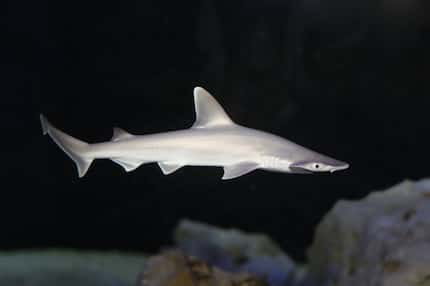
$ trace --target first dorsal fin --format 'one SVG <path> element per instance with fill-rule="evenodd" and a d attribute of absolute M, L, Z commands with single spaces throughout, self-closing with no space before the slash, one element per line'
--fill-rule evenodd
<path fill-rule="evenodd" d="M 194 90 L 194 96 L 196 116 L 196 120 L 192 127 L 195 128 L 202 128 L 218 126 L 229 125 L 233 125 L 234 123 L 226 113 L 220 104 L 215 100 L 211 94 L 204 89 L 200 87 L 196 87 Z"/>
<path fill-rule="evenodd" d="M 111 141 L 118 141 L 124 139 L 133 137 L 133 135 L 127 132 L 120 128 L 116 127 L 114 127 L 113 130 L 113 135 Z"/>

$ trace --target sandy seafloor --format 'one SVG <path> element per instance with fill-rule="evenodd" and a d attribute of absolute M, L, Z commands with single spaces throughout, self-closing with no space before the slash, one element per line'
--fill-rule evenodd
<path fill-rule="evenodd" d="M 142 269 L 145 259 L 145 255 L 139 255 L 127 254 L 116 252 L 86 252 L 82 251 L 76 252 L 68 250 L 59 250 L 39 251 L 28 251 L 0 252 L 0 285 L 15 286 L 73 286 L 77 285 L 82 286 L 125 286 L 134 285 L 138 274 Z"/>

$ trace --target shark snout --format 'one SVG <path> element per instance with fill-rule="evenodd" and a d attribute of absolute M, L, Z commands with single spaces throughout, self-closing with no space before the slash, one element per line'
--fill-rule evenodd
<path fill-rule="evenodd" d="M 336 171 L 344 170 L 349 168 L 349 164 L 344 162 L 338 162 L 340 163 L 335 166 L 334 165 L 330 171 L 332 173 Z"/>

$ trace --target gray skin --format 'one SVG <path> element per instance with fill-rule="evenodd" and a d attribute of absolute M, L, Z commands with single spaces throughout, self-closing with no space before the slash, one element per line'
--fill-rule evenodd
<path fill-rule="evenodd" d="M 133 135 L 115 127 L 112 141 L 89 144 L 72 137 L 51 125 L 43 115 L 40 116 L 43 132 L 49 135 L 55 142 L 77 165 L 79 177 L 83 177 L 94 159 L 110 159 L 119 164 L 127 171 L 131 171 L 145 163 L 157 162 L 165 175 L 169 174 L 184 166 L 216 166 L 225 168 L 222 179 L 230 179 L 238 177 L 257 169 L 291 173 L 332 172 L 350 167 L 347 163 L 339 161 L 305 148 L 281 137 L 265 132 L 241 126 L 233 122 L 214 98 L 204 88 L 196 87 L 194 91 L 196 114 L 196 121 L 191 128 L 182 130 L 146 135 Z"/>

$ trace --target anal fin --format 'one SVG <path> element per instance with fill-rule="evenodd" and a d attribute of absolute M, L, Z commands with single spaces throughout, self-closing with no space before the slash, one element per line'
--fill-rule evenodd
<path fill-rule="evenodd" d="M 258 165 L 254 163 L 242 163 L 233 165 L 225 166 L 224 167 L 224 174 L 222 178 L 224 180 L 226 180 L 236 178 L 258 169 Z"/>
<path fill-rule="evenodd" d="M 180 168 L 184 166 L 182 165 L 165 162 L 158 162 L 158 164 L 164 175 L 166 175 L 170 174 L 174 172 Z"/>

